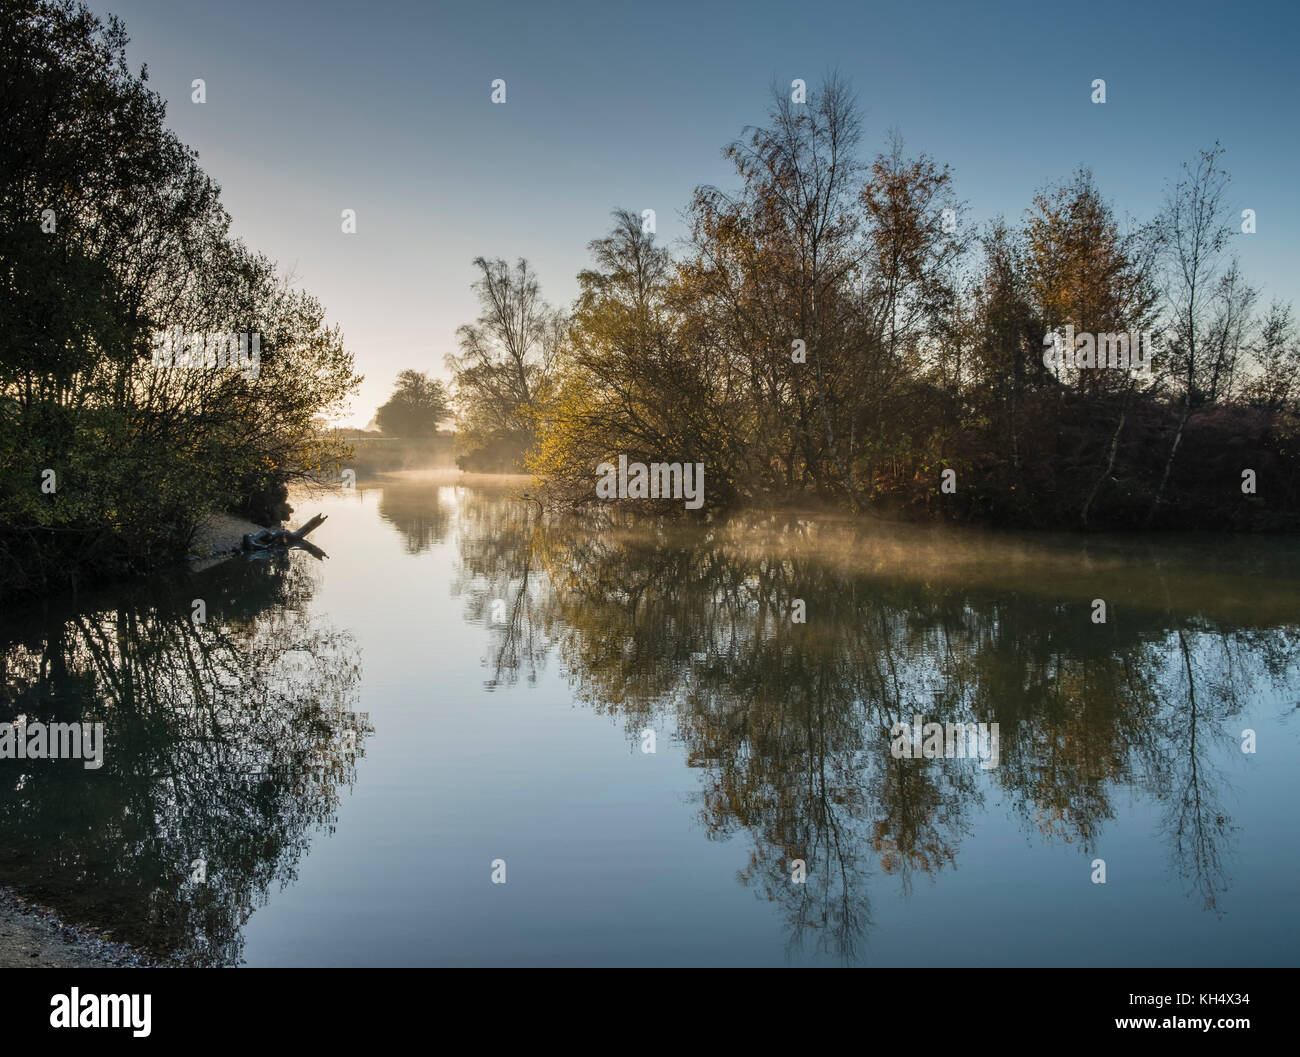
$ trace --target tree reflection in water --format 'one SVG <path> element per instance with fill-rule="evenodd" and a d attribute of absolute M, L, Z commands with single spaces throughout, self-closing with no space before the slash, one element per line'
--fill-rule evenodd
<path fill-rule="evenodd" d="M 508 488 L 385 486 L 378 510 L 413 555 L 452 539 L 458 560 L 451 587 L 466 620 L 487 628 L 487 688 L 536 681 L 549 663 L 559 663 L 577 699 L 620 723 L 634 745 L 647 727 L 677 739 L 699 777 L 697 814 L 710 840 L 745 842 L 750 851 L 739 882 L 783 913 L 791 943 L 855 960 L 872 930 L 871 897 L 937 880 L 954 866 L 985 810 L 1010 810 L 1036 843 L 1075 846 L 1083 859 L 1099 851 L 1127 794 L 1155 803 L 1172 868 L 1192 897 L 1216 914 L 1230 885 L 1235 833 L 1224 763 L 1267 690 L 1292 693 L 1297 669 L 1295 571 L 1220 567 L 1165 545 L 1031 543 L 803 518 L 756 518 L 724 527 L 586 522 L 542 515 Z M 74 921 L 89 923 L 187 965 L 238 965 L 245 921 L 294 871 L 315 832 L 334 823 L 340 789 L 352 783 L 369 724 L 353 710 L 360 692 L 356 644 L 309 614 L 315 564 L 301 553 L 101 594 L 0 629 L 0 719 L 105 723 L 105 766 L 85 771 L 79 761 L 0 761 L 0 877 Z M 998 723 L 1001 766 L 986 772 L 976 760 L 893 759 L 889 728 L 919 712 L 929 721 Z M 1108 600 L 1109 623 L 1092 624 L 1090 601 Z M 791 884 L 791 863 L 806 861 L 807 884 Z M 796 599 L 807 603 L 807 624 L 791 622 Z M 206 601 L 207 622 L 193 622 L 193 599 Z"/>
<path fill-rule="evenodd" d="M 273 888 L 293 882 L 298 862 L 318 826 L 332 827 L 340 788 L 351 784 L 368 729 L 366 717 L 352 712 L 360 676 L 356 649 L 348 636 L 330 630 L 309 617 L 307 604 L 314 588 L 308 557 L 280 555 L 262 562 L 233 562 L 177 582 L 158 580 L 45 612 L 0 637 L 0 719 L 104 722 L 106 747 L 103 768 L 86 771 L 79 761 L 0 761 L 0 877 L 72 921 L 113 928 L 114 935 L 183 965 L 232 966 L 241 960 L 243 924 Z M 193 599 L 206 602 L 206 622 L 193 620 Z"/>
<path fill-rule="evenodd" d="M 1218 913 L 1234 827 L 1223 803 L 1227 785 L 1210 752 L 1237 739 L 1244 705 L 1261 682 L 1289 683 L 1297 669 L 1294 602 L 1285 583 L 1270 592 L 1265 579 L 1244 592 L 1235 572 L 1165 575 L 1160 560 L 1134 569 L 1133 555 L 1097 547 L 1010 553 L 1013 544 L 979 536 L 964 549 L 927 530 L 834 526 L 792 517 L 697 528 L 541 519 L 528 504 L 467 490 L 461 498 L 458 544 L 467 616 L 489 626 L 490 686 L 535 675 L 554 651 L 579 696 L 598 712 L 620 717 L 631 741 L 646 727 L 673 731 L 702 775 L 699 815 L 712 840 L 744 836 L 753 849 L 740 881 L 783 909 L 791 939 L 853 960 L 870 931 L 869 882 L 874 872 L 893 878 L 903 891 L 951 866 L 987 796 L 1010 805 L 1037 839 L 1095 853 L 1122 790 L 1137 789 L 1166 806 L 1162 829 L 1175 870 L 1206 908 Z M 889 753 L 889 728 L 916 711 L 937 722 L 997 722 L 1002 735 L 1001 766 L 987 773 L 973 760 L 895 760 Z M 1109 623 L 1091 623 L 1091 598 L 1111 599 Z M 506 625 L 493 627 L 486 610 L 491 598 L 505 599 Z M 808 863 L 807 884 L 790 883 L 794 859 Z M 808 604 L 807 624 L 790 621 L 795 598 Z M 1226 611 L 1223 597 L 1245 594 L 1250 605 Z"/>

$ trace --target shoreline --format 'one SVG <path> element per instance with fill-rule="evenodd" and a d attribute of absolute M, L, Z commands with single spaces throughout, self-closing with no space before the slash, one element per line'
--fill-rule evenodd
<path fill-rule="evenodd" d="M 0 968 L 145 968 L 158 966 L 151 957 L 125 943 L 111 939 L 111 933 L 101 933 L 89 927 L 67 923 L 51 908 L 26 900 L 12 887 L 0 884 Z"/>
<path fill-rule="evenodd" d="M 112 931 L 100 931 L 89 926 L 68 923 L 52 908 L 26 899 L 12 886 L 0 882 L 0 968 L 133 968 L 156 967 L 159 963 L 151 956 L 125 943 L 112 939 Z M 205 517 L 196 532 L 186 559 L 192 571 L 202 571 L 221 563 L 240 551 L 244 534 L 259 531 L 262 527 L 249 520 L 222 512 Z"/>
<path fill-rule="evenodd" d="M 241 550 L 245 534 L 261 531 L 264 527 L 244 518 L 224 512 L 208 514 L 200 521 L 190 545 L 187 562 L 194 571 L 202 571 L 222 562 Z"/>

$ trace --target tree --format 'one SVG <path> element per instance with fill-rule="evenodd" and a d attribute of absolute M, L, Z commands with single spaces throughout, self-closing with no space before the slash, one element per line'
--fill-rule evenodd
<path fill-rule="evenodd" d="M 102 22 L 79 3 L 30 0 L 0 6 L 0 290 L 0 587 L 44 590 L 181 559 L 199 520 L 213 510 L 242 506 L 270 519 L 283 516 L 286 483 L 341 453 L 311 423 L 342 408 L 358 382 L 338 329 L 326 325 L 320 304 L 279 277 L 272 263 L 232 238 L 217 187 L 199 167 L 196 155 L 164 126 L 164 101 L 126 66 L 126 30 L 116 18 Z M 197 362 L 177 370 L 154 363 L 157 337 L 177 332 L 206 345 Z M 230 369 L 205 340 L 238 335 L 261 342 L 257 370 Z M 48 470 L 55 488 L 41 491 Z"/>
<path fill-rule="evenodd" d="M 1111 208 L 1095 184 L 1091 170 L 1080 168 L 1070 183 L 1037 194 L 1026 220 L 1024 232 L 1027 269 L 1027 290 L 1046 333 L 1068 325 L 1089 334 L 1140 333 L 1152 323 L 1157 296 L 1151 276 L 1151 231 L 1145 230 L 1122 232 Z M 1073 385 L 1096 419 L 1115 422 L 1107 443 L 1095 445 L 1100 451 L 1080 453 L 1081 468 L 1104 457 L 1104 466 L 1090 471 L 1094 477 L 1078 515 L 1086 528 L 1093 505 L 1114 472 L 1119 447 L 1136 395 L 1144 386 L 1133 372 L 1084 368 L 1074 372 Z M 1061 382 L 1067 381 L 1067 369 L 1062 368 Z"/>
<path fill-rule="evenodd" d="M 1289 408 L 1294 412 L 1296 399 L 1300 396 L 1300 344 L 1297 340 L 1292 310 L 1290 305 L 1274 300 L 1262 320 L 1258 337 L 1252 349 L 1253 359 L 1259 366 L 1246 391 L 1251 401 L 1274 413 Z"/>
<path fill-rule="evenodd" d="M 727 360 L 688 321 L 681 304 L 689 289 L 675 283 L 675 269 L 668 252 L 656 244 L 635 213 L 616 209 L 610 233 L 588 244 L 595 266 L 579 273 L 580 295 L 574 310 L 568 341 L 557 363 L 555 397 L 547 407 L 538 447 L 528 465 L 546 480 L 551 498 L 573 503 L 591 498 L 593 467 L 623 454 L 635 462 L 705 461 L 710 479 L 705 502 L 715 506 L 733 498 L 745 448 L 744 408 L 732 396 L 738 388 L 726 384 Z"/>
<path fill-rule="evenodd" d="M 451 417 L 452 412 L 443 383 L 415 370 L 405 370 L 399 373 L 394 391 L 389 400 L 376 411 L 376 421 L 381 431 L 396 437 L 425 440 L 434 436 L 440 423 Z"/>
<path fill-rule="evenodd" d="M 595 466 L 624 454 L 631 461 L 703 461 L 709 510 L 782 499 L 803 503 L 809 494 L 858 509 L 871 502 L 1011 525 L 1104 527 L 1139 526 L 1167 491 L 1177 451 L 1199 474 L 1179 473 L 1173 508 L 1189 527 L 1294 524 L 1298 506 L 1294 404 L 1300 385 L 1300 356 L 1288 310 L 1277 306 L 1261 321 L 1253 310 L 1258 296 L 1236 266 L 1218 268 L 1226 218 L 1215 151 L 1174 191 L 1159 224 L 1121 223 L 1086 168 L 1038 195 L 1018 226 L 997 220 L 980 241 L 962 232 L 951 170 L 926 156 L 907 157 L 896 133 L 868 166 L 858 160 L 860 124 L 848 86 L 833 75 L 802 104 L 777 91 L 767 127 L 751 128 L 725 151 L 740 178 L 738 188 L 697 187 L 690 204 L 691 241 L 680 259 L 656 245 L 633 212 L 617 210 L 609 233 L 593 241 L 568 329 L 554 359 L 542 357 L 545 315 L 527 266 L 478 260 L 484 314 L 461 332 L 465 355 L 456 363 L 463 430 L 478 453 L 530 451 L 526 465 L 545 480 L 548 497 L 574 503 L 593 499 Z M 1069 326 L 1093 338 L 1093 360 L 1054 369 L 1044 357 L 1046 335 Z M 1224 502 L 1242 466 L 1267 466 L 1273 490 L 1251 504 Z M 1206 400 L 1222 406 L 1186 428 L 1191 410 Z M 1181 409 L 1160 390 L 1181 380 Z M 958 475 L 956 490 L 940 491 L 950 469 Z M 1169 281 L 1161 303 L 1158 261 Z"/>
<path fill-rule="evenodd" d="M 445 362 L 452 373 L 457 411 L 457 446 L 463 453 L 461 462 L 465 468 L 492 469 L 522 468 L 524 458 L 536 439 L 537 417 L 551 395 L 553 364 L 566 327 L 565 317 L 541 300 L 539 281 L 522 257 L 512 269 L 505 260 L 479 257 L 473 263 L 480 275 L 473 285 L 482 306 L 477 320 L 458 329 L 461 356 L 448 355 Z"/>
<path fill-rule="evenodd" d="M 692 205 L 695 259 L 691 264 L 692 281 L 712 318 L 712 328 L 739 364 L 747 365 L 758 416 L 758 435 L 785 452 L 789 474 L 798 447 L 804 468 L 820 487 L 835 481 L 853 504 L 858 493 L 848 469 L 844 386 L 853 373 L 845 364 L 855 358 L 841 325 L 846 315 L 845 286 L 859 264 L 862 250 L 856 239 L 860 219 L 854 208 L 855 180 L 861 168 L 855 152 L 861 136 L 860 118 L 848 83 L 833 75 L 801 105 L 774 86 L 770 127 L 746 129 L 747 139 L 731 144 L 726 152 L 744 183 L 735 197 L 711 187 L 697 188 Z M 803 342 L 809 369 L 792 374 L 790 349 L 793 341 Z"/>
<path fill-rule="evenodd" d="M 1202 152 L 1195 168 L 1184 163 L 1184 177 L 1167 191 L 1164 207 L 1158 222 L 1166 254 L 1165 285 L 1174 368 L 1180 366 L 1183 397 L 1181 413 L 1148 518 L 1153 520 L 1163 499 L 1176 456 L 1197 396 L 1199 380 L 1205 369 L 1201 347 L 1211 323 L 1207 318 L 1213 303 L 1214 287 L 1222 265 L 1222 256 L 1231 230 L 1226 192 L 1228 174 L 1217 164 L 1223 149 L 1216 143 L 1212 149 Z"/>

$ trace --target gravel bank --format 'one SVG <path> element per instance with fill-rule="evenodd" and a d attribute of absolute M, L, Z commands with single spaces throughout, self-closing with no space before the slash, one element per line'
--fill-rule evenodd
<path fill-rule="evenodd" d="M 0 968 L 89 968 L 144 967 L 152 964 L 147 957 L 127 946 L 83 927 L 64 924 L 53 911 L 27 902 L 11 889 L 0 887 Z"/>

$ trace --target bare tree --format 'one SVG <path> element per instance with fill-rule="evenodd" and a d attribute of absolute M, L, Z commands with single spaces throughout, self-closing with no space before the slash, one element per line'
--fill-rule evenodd
<path fill-rule="evenodd" d="M 519 459 L 535 437 L 537 411 L 549 395 L 555 355 L 565 329 L 564 317 L 541 299 L 539 281 L 525 259 L 519 258 L 512 269 L 505 260 L 479 257 L 472 262 L 481 275 L 473 286 L 480 300 L 481 312 L 475 323 L 463 325 L 458 331 L 462 355 L 445 358 L 453 374 L 460 416 L 459 445 L 475 449 L 504 444 Z"/>
<path fill-rule="evenodd" d="M 1198 369 L 1204 369 L 1199 357 L 1212 323 L 1206 318 L 1212 307 L 1224 249 L 1230 233 L 1226 192 L 1228 174 L 1217 163 L 1223 149 L 1216 143 L 1212 149 L 1202 152 L 1195 169 L 1184 162 L 1184 178 L 1169 190 L 1159 222 L 1166 255 L 1166 296 L 1171 329 L 1171 349 L 1181 370 L 1184 396 L 1180 418 L 1148 519 L 1153 520 L 1161 503 L 1197 392 Z"/>

